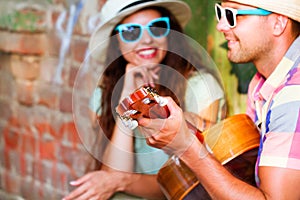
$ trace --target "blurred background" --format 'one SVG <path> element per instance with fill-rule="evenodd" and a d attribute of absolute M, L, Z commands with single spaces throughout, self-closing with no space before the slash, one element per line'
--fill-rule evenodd
<path fill-rule="evenodd" d="M 97 138 L 89 133 L 94 131 L 88 115 L 87 107 L 89 96 L 94 87 L 95 73 L 82 73 L 85 68 L 85 60 L 90 33 L 98 22 L 97 15 L 105 0 L 0 0 L 0 163 L 0 199 L 56 200 L 61 198 L 73 189 L 68 182 L 92 170 L 96 169 L 98 164 L 97 160 L 93 153 Z M 246 94 L 249 80 L 256 71 L 252 64 L 235 64 L 228 61 L 226 55 L 226 45 L 223 35 L 216 31 L 216 20 L 214 10 L 215 1 L 209 0 L 186 0 L 193 10 L 193 17 L 186 29 L 186 33 L 202 45 L 215 62 L 221 75 L 226 93 L 228 106 L 227 116 L 245 112 Z"/>

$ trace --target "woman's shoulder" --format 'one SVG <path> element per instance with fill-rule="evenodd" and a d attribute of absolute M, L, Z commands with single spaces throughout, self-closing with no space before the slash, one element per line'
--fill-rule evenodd
<path fill-rule="evenodd" d="M 193 112 L 198 113 L 202 110 L 206 108 L 212 103 L 217 100 L 220 100 L 222 103 L 219 105 L 223 104 L 225 96 L 225 93 L 223 89 L 220 85 L 217 80 L 212 74 L 205 72 L 197 72 L 188 78 L 187 83 L 187 87 L 185 95 L 186 106 L 185 109 L 190 112 Z"/>
<path fill-rule="evenodd" d="M 216 77 L 212 74 L 208 72 L 204 71 L 196 71 L 191 74 L 187 81 L 189 87 L 199 89 L 197 88 L 202 88 L 204 87 L 217 92 L 218 93 L 223 93 L 223 89 L 220 84 Z"/>
<path fill-rule="evenodd" d="M 102 105 L 100 105 L 102 93 L 102 91 L 100 87 L 96 87 L 93 92 L 90 99 L 89 104 L 89 106 L 91 110 L 99 115 L 100 113 L 100 106 Z"/>

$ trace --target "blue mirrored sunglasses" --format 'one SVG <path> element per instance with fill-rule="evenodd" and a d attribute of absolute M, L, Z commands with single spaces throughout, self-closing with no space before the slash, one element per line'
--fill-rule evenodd
<path fill-rule="evenodd" d="M 234 28 L 235 27 L 237 22 L 236 17 L 238 15 L 254 15 L 265 16 L 271 14 L 272 12 L 259 8 L 255 9 L 236 9 L 227 7 L 223 8 L 221 5 L 217 4 L 215 4 L 215 11 L 218 22 L 224 15 L 230 28 Z"/>
<path fill-rule="evenodd" d="M 146 29 L 150 35 L 151 37 L 156 38 L 164 37 L 168 35 L 170 31 L 170 25 L 169 18 L 167 17 L 160 17 L 162 18 L 157 18 L 151 21 L 146 25 L 145 26 L 140 24 L 134 23 L 121 24 L 116 27 L 115 30 L 118 31 L 123 42 L 127 43 L 132 42 L 136 42 L 141 39 L 144 29 Z"/>

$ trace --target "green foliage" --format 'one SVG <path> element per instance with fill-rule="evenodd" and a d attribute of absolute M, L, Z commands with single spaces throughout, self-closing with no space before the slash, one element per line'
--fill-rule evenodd
<path fill-rule="evenodd" d="M 215 1 L 213 0 L 185 0 L 190 6 L 192 10 L 192 16 L 191 20 L 185 29 L 186 33 L 197 41 L 205 48 L 207 47 L 207 38 L 211 31 L 215 31 L 215 21 L 216 23 L 214 8 Z"/>
<path fill-rule="evenodd" d="M 4 15 L 0 16 L 0 27 L 6 29 L 17 31 L 18 30 L 34 32 L 39 19 L 34 13 L 28 12 L 21 12 L 17 11 Z"/>

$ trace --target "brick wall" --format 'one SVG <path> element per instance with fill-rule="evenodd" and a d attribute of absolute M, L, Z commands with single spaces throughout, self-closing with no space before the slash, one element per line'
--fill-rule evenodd
<path fill-rule="evenodd" d="M 25 1 L 12 0 L 8 1 L 1 1 L 0 19 L 0 127 L 0 199 L 7 199 L 2 195 L 13 195 L 21 198 L 33 200 L 38 199 L 60 199 L 72 189 L 68 182 L 82 175 L 87 171 L 95 169 L 97 165 L 97 161 L 91 153 L 89 144 L 94 142 L 93 136 L 89 135 L 90 125 L 87 106 L 88 98 L 94 86 L 90 81 L 83 87 L 78 87 L 74 90 L 74 84 L 85 56 L 87 46 L 90 35 L 89 33 L 88 20 L 97 13 L 104 0 L 93 0 L 81 1 L 83 7 L 80 9 L 79 16 L 71 35 L 70 46 L 65 53 L 61 77 L 63 81 L 59 83 L 54 81 L 60 61 L 62 40 L 56 27 L 60 14 L 66 11 L 67 15 L 62 26 L 62 30 L 66 31 L 71 5 L 79 5 L 80 0 L 47 0 Z M 80 115 L 76 114 L 77 119 L 74 121 L 74 109 L 80 110 Z M 74 105 L 74 92 L 76 93 L 77 101 L 83 103 Z M 78 130 L 86 128 L 86 134 L 80 134 Z M 94 74 L 87 74 L 86 80 L 90 80 Z"/>

